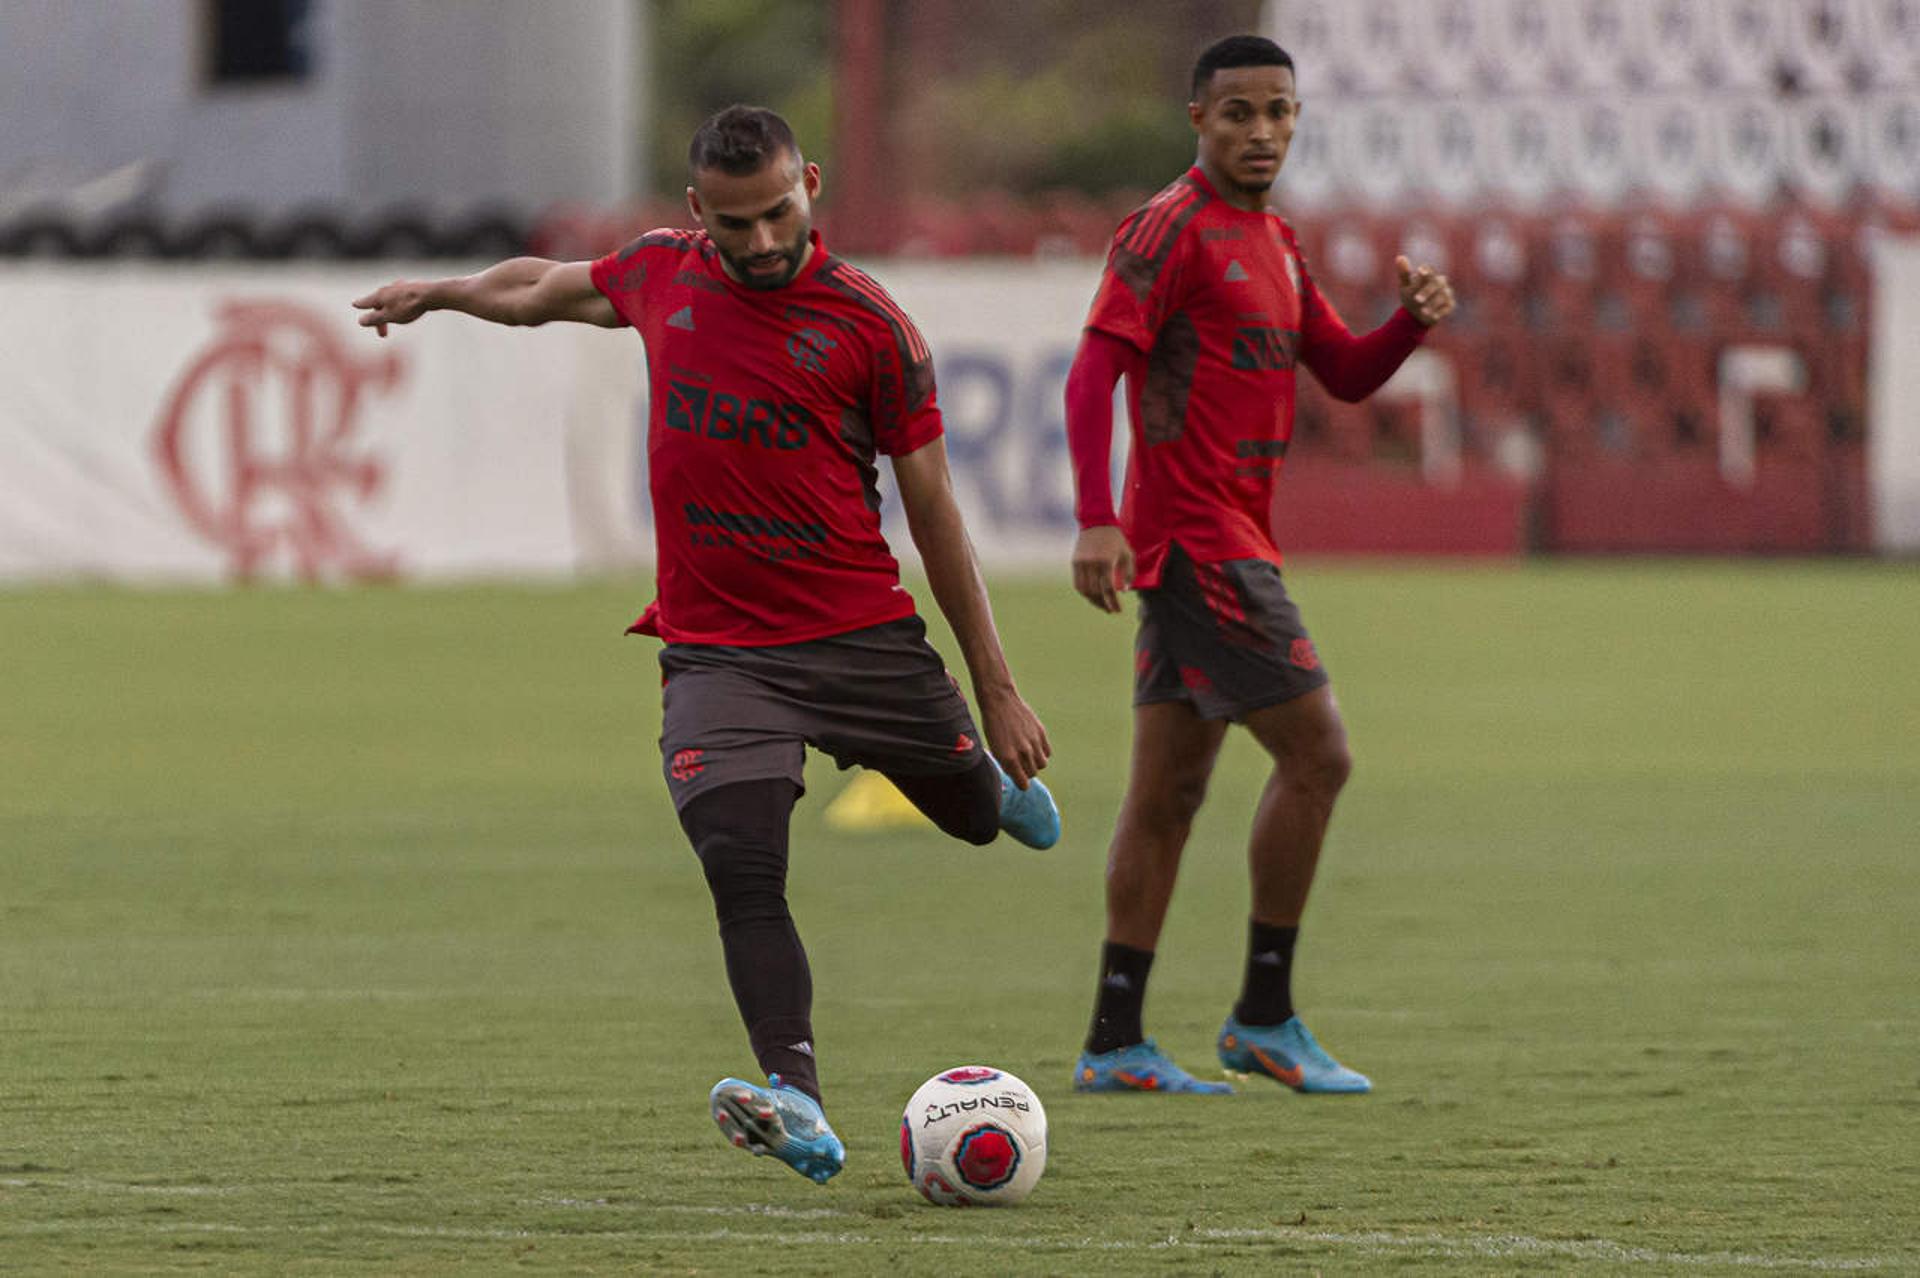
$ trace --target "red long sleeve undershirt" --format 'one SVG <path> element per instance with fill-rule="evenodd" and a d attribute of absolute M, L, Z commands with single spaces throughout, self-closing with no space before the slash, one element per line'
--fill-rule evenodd
<path fill-rule="evenodd" d="M 1065 391 L 1065 420 L 1076 493 L 1075 515 L 1080 528 L 1117 524 L 1111 488 L 1114 389 L 1135 355 L 1135 348 L 1127 342 L 1097 330 L 1087 329 L 1067 375 Z"/>
<path fill-rule="evenodd" d="M 1086 330 L 1067 377 L 1065 392 L 1066 428 L 1076 490 L 1075 516 L 1081 528 L 1117 524 L 1111 486 L 1114 387 L 1138 356 L 1132 344 L 1105 332 Z M 1329 308 L 1323 312 L 1324 322 L 1312 326 L 1302 350 L 1302 359 L 1324 388 L 1337 399 L 1355 403 L 1383 385 L 1425 337 L 1426 329 L 1402 307 L 1373 332 L 1355 337 Z"/>

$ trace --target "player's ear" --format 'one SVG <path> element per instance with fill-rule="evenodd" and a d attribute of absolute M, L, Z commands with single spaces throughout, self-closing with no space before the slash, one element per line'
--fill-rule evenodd
<path fill-rule="evenodd" d="M 704 214 L 700 199 L 694 187 L 690 184 L 686 189 L 686 204 L 696 220 L 704 223 Z"/>
<path fill-rule="evenodd" d="M 1190 124 L 1196 133 L 1201 131 L 1206 109 L 1204 100 L 1189 101 L 1188 109 Z"/>
<path fill-rule="evenodd" d="M 813 162 L 807 162 L 804 167 L 803 174 L 803 182 L 806 193 L 810 201 L 818 197 L 821 186 L 821 174 L 818 164 Z"/>

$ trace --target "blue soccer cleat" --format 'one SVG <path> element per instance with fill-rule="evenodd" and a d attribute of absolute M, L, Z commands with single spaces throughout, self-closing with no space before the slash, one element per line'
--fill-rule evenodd
<path fill-rule="evenodd" d="M 773 1155 L 802 1175 L 822 1185 L 844 1167 L 844 1145 L 830 1127 L 818 1102 L 799 1090 L 783 1085 L 778 1074 L 769 1076 L 769 1087 L 760 1087 L 735 1078 L 723 1078 L 710 1092 L 710 1111 L 719 1128 L 735 1147 L 746 1149 L 757 1156 Z"/>
<path fill-rule="evenodd" d="M 1042 850 L 1052 847 L 1061 835 L 1061 822 L 1057 807 L 1047 787 L 1036 777 L 1030 778 L 1026 790 L 1019 789 L 995 759 L 994 764 L 1000 778 L 1001 792 L 999 814 L 999 827 L 1030 848 Z"/>
<path fill-rule="evenodd" d="M 1152 1092 L 1213 1095 L 1232 1094 L 1234 1089 L 1227 1082 L 1208 1082 L 1197 1079 L 1174 1063 L 1162 1053 L 1152 1038 L 1142 1042 L 1099 1054 L 1083 1052 L 1075 1067 L 1073 1087 L 1078 1092 Z"/>
<path fill-rule="evenodd" d="M 1222 1028 L 1217 1045 L 1220 1062 L 1230 1072 L 1268 1076 L 1300 1093 L 1358 1094 L 1372 1091 L 1369 1078 L 1340 1064 L 1323 1049 L 1297 1016 L 1275 1026 L 1247 1026 L 1230 1015 Z"/>

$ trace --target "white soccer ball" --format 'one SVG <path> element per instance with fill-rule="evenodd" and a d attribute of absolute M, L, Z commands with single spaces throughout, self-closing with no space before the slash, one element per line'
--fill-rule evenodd
<path fill-rule="evenodd" d="M 1006 1070 L 972 1064 L 947 1070 L 926 1081 L 908 1101 L 901 1121 L 901 1155 L 908 1179 L 928 1201 L 946 1206 L 1011 1205 L 1024 1199 L 1041 1177 L 1047 1158 L 1047 1120 L 1040 1100 L 1023 1081 Z"/>

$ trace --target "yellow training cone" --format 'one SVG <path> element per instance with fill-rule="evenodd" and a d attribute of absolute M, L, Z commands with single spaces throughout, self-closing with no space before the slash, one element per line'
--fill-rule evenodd
<path fill-rule="evenodd" d="M 855 774 L 837 797 L 830 802 L 823 813 L 830 828 L 842 831 L 874 831 L 932 825 L 927 819 L 882 773 L 862 770 Z"/>

